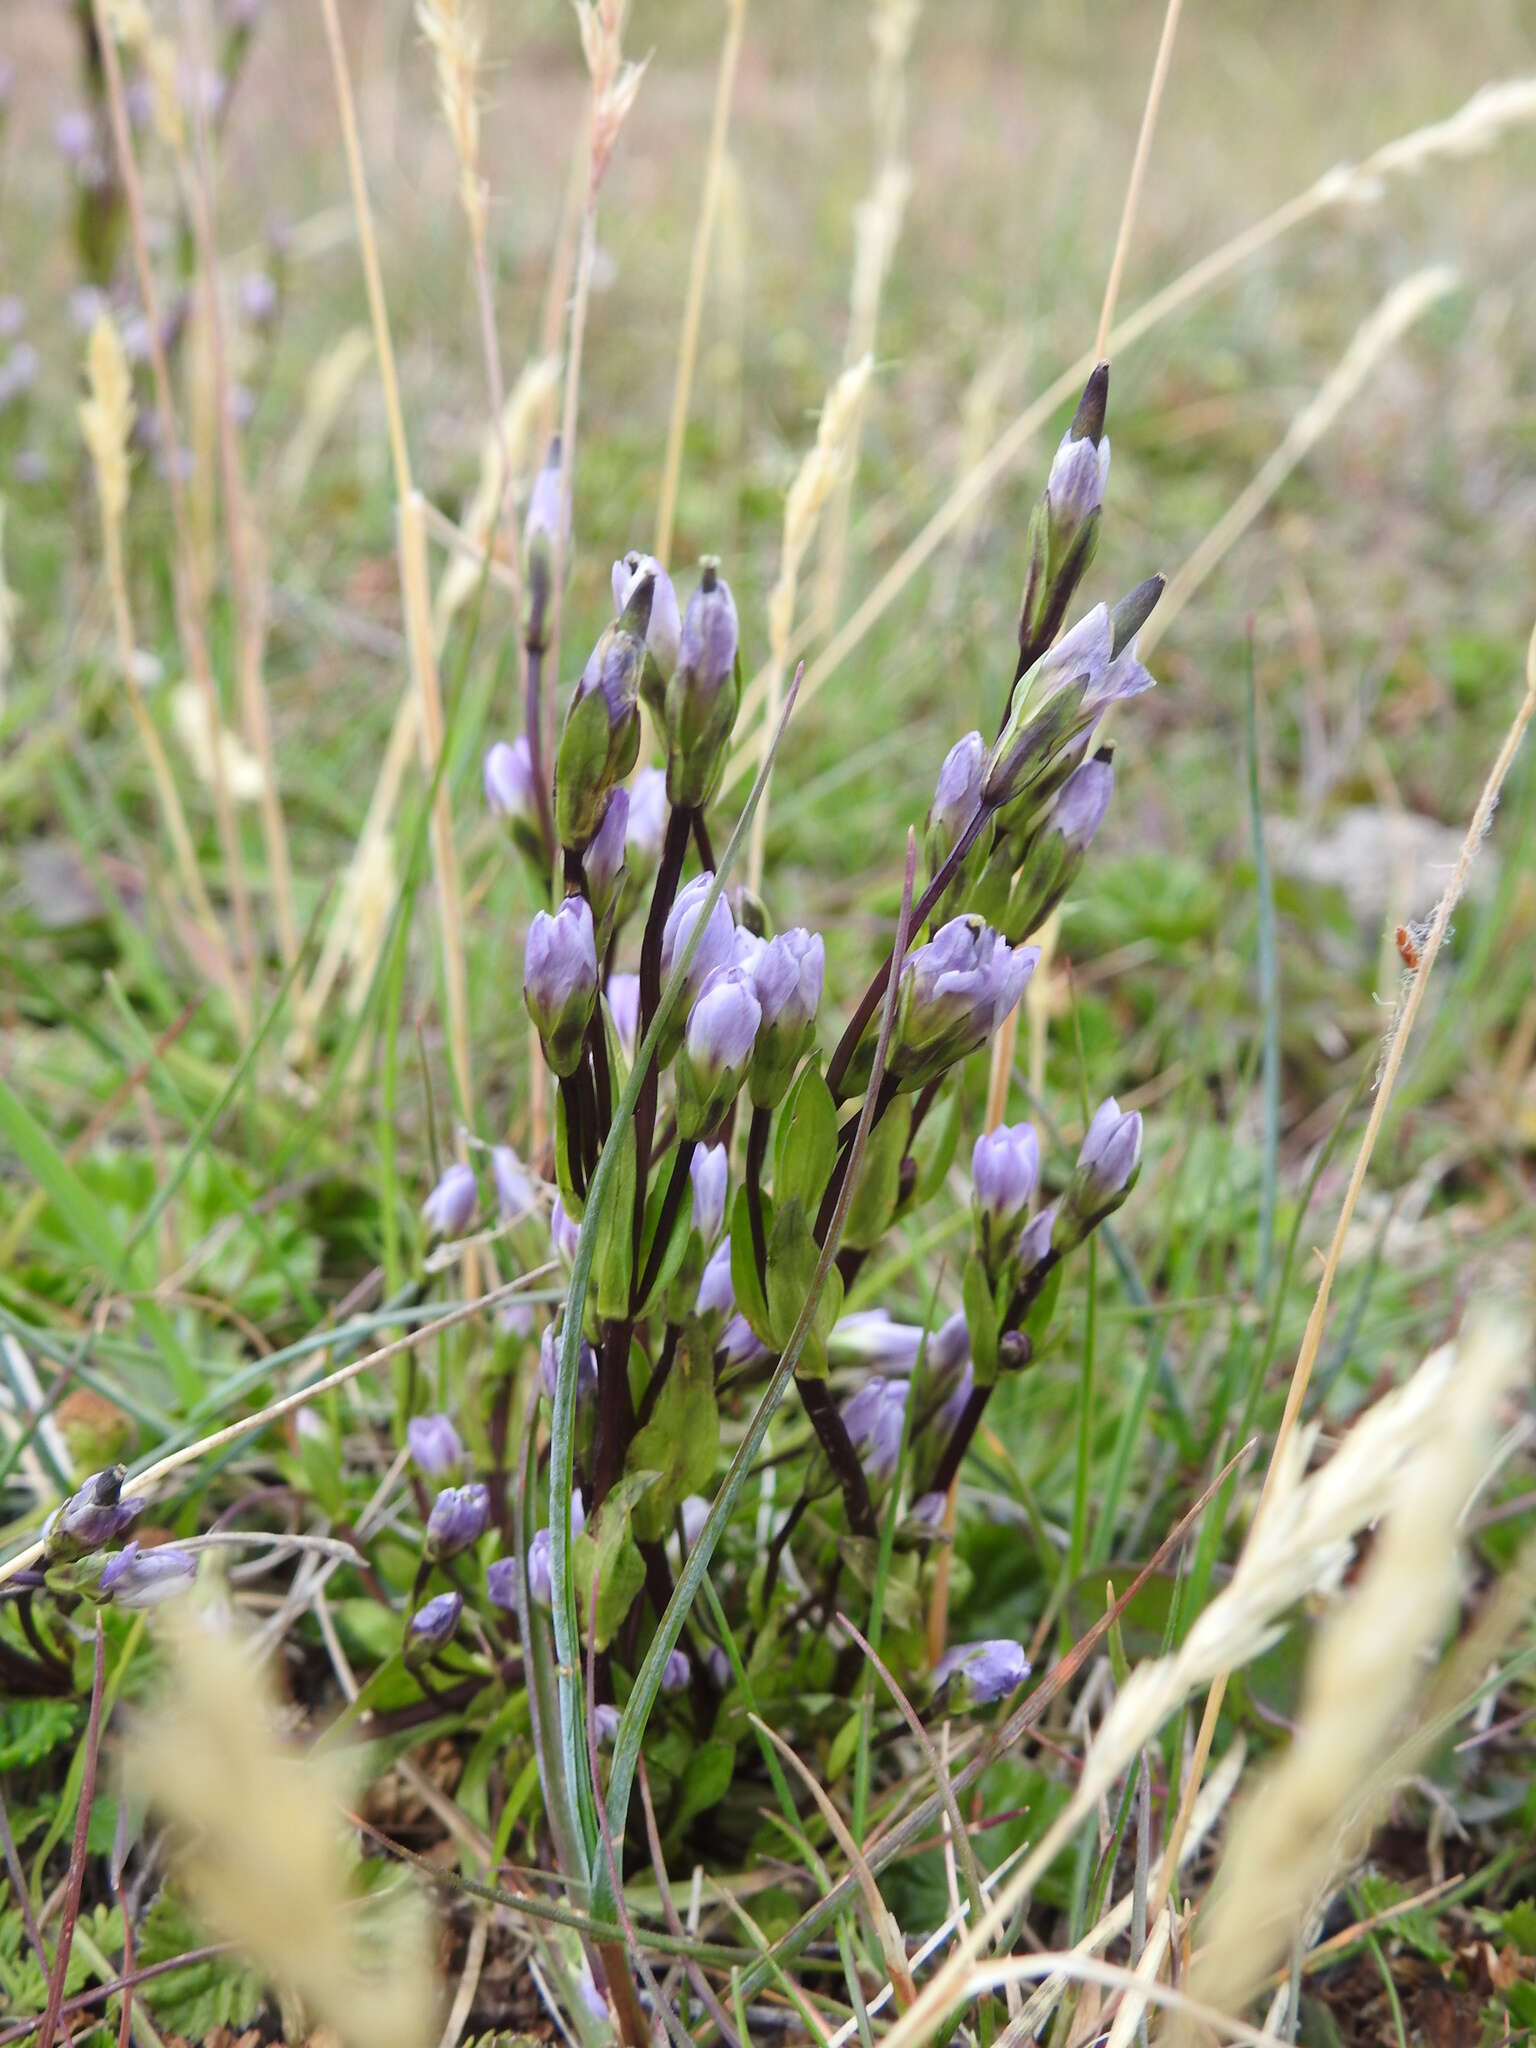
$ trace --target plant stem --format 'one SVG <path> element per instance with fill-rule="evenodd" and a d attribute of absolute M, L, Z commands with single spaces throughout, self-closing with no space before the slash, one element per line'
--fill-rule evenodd
<path fill-rule="evenodd" d="M 639 1313 L 656 1284 L 689 1182 L 689 1171 L 697 1140 L 684 1139 L 679 1142 L 655 1232 L 640 1282 L 631 1294 L 631 1314 Z"/>
<path fill-rule="evenodd" d="M 796 1374 L 796 1384 L 804 1407 L 843 1494 L 850 1530 L 856 1535 L 874 1538 L 878 1531 L 867 1480 L 838 1407 L 825 1380 Z"/>
<path fill-rule="evenodd" d="M 665 924 L 676 896 L 690 834 L 690 812 L 676 807 L 669 814 L 664 843 L 642 943 L 640 970 L 640 1013 L 637 1038 L 643 1042 L 660 1000 L 662 947 Z M 638 1266 L 641 1248 L 651 1145 L 654 1136 L 659 1076 L 654 1058 L 647 1066 L 635 1112 L 636 1158 L 637 1167 L 633 1234 L 633 1264 Z"/>
<path fill-rule="evenodd" d="M 629 1389 L 628 1366 L 633 1324 L 628 1318 L 614 1318 L 606 1323 L 599 1365 L 598 1411 L 593 1460 L 592 1512 L 599 1508 L 622 1471 L 625 1451 L 633 1431 L 634 1413 Z"/>
<path fill-rule="evenodd" d="M 661 1354 L 643 1395 L 636 1421 L 637 1430 L 644 1427 L 650 1418 L 673 1365 L 682 1326 L 671 1322 L 666 1327 Z"/>
<path fill-rule="evenodd" d="M 947 1493 L 969 1448 L 993 1390 L 990 1385 L 973 1385 L 965 1406 L 953 1429 L 937 1469 L 926 1490 Z"/>
<path fill-rule="evenodd" d="M 772 1115 L 770 1110 L 754 1106 L 749 1128 L 745 1160 L 745 1185 L 752 1244 L 759 1285 L 766 1295 L 767 1271 L 767 1254 L 762 1182 Z"/>

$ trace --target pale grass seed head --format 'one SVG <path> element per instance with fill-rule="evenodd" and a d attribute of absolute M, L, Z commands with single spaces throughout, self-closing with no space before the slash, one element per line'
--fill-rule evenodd
<path fill-rule="evenodd" d="M 623 59 L 622 38 L 628 0 L 573 0 L 592 89 L 590 144 L 590 188 L 595 192 L 605 174 L 624 122 L 634 102 L 648 59 L 637 64 Z"/>
<path fill-rule="evenodd" d="M 1487 1468 L 1505 1401 L 1530 1375 L 1530 1328 L 1510 1313 L 1484 1312 L 1472 1319 L 1458 1341 L 1436 1353 L 1418 1378 L 1435 1369 L 1413 1449 L 1395 1467 L 1380 1533 L 1357 1583 L 1319 1625 L 1307 1667 L 1301 1710 L 1290 1748 L 1262 1780 L 1239 1813 L 1221 1863 L 1220 1883 L 1204 1916 L 1194 1995 L 1224 2009 L 1240 2010 L 1283 1954 L 1321 1889 L 1361 1844 L 1360 1824 L 1376 1817 L 1361 1810 L 1360 1794 L 1418 1692 L 1429 1663 L 1456 1611 L 1462 1575 L 1459 1521 Z"/>
<path fill-rule="evenodd" d="M 460 199 L 476 245 L 484 241 L 487 189 L 479 171 L 480 118 L 477 92 L 479 67 L 483 48 L 483 21 L 479 7 L 470 0 L 417 0 L 417 23 L 433 54 L 439 104 L 458 159 Z"/>
<path fill-rule="evenodd" d="M 8 584 L 5 572 L 5 530 L 8 507 L 5 499 L 0 496 L 0 710 L 4 709 L 4 695 L 14 656 L 15 625 L 19 614 L 20 604 L 17 594 Z"/>
<path fill-rule="evenodd" d="M 350 1794 L 350 1771 L 338 1758 L 300 1752 L 283 1741 L 266 1672 L 247 1641 L 190 1602 L 167 1612 L 159 1630 L 168 1665 L 163 1692 L 145 1709 L 125 1750 L 123 1766 L 128 1789 L 170 1825 L 174 1871 L 198 1915 L 214 1934 L 237 1943 L 282 1988 L 359 2048 L 428 2048 L 434 2037 L 437 2001 L 424 1916 L 416 1900 L 397 1895 L 386 1914 L 358 1902 L 343 1813 Z"/>
<path fill-rule="evenodd" d="M 504 474 L 519 478 L 531 465 L 541 421 L 559 386 L 559 362 L 552 356 L 528 363 L 505 400 L 499 425 L 488 429 L 482 441 L 476 490 L 458 521 L 463 532 L 480 547 L 494 532 L 503 497 Z M 480 583 L 481 565 L 468 553 L 455 552 L 445 569 L 434 600 L 434 631 L 439 643 L 453 618 Z"/>
<path fill-rule="evenodd" d="M 102 314 L 94 323 L 87 345 L 86 367 L 89 396 L 78 408 L 79 425 L 92 462 L 104 517 L 115 527 L 121 523 L 128 497 L 128 443 L 135 416 L 131 378 L 118 330 L 109 316 Z"/>
<path fill-rule="evenodd" d="M 266 787 L 262 764 L 236 732 L 220 724 L 215 738 L 210 739 L 206 698 L 196 682 L 188 679 L 175 687 L 170 700 L 172 722 L 178 738 L 196 775 L 209 789 L 216 788 L 219 771 L 230 799 L 237 804 L 259 801 Z M 218 768 L 215 764 L 214 745 L 218 747 Z"/>
<path fill-rule="evenodd" d="M 872 372 L 872 358 L 867 354 L 843 372 L 829 394 L 822 411 L 815 442 L 800 465 L 786 496 L 780 574 L 769 601 L 769 633 L 775 649 L 781 651 L 789 640 L 799 568 L 812 541 L 820 516 L 837 484 L 852 447 L 855 427 Z"/>

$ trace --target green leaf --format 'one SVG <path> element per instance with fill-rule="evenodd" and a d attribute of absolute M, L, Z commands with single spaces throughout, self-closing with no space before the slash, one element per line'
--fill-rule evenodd
<path fill-rule="evenodd" d="M 595 1617 L 590 1618 L 597 1650 L 607 1649 L 644 1582 L 644 1566 L 630 1529 L 634 1506 L 653 1485 L 656 1475 L 648 1470 L 625 1474 L 571 1548 L 576 1594 L 584 1612 L 590 1607 L 594 1576 L 597 1590 Z"/>
<path fill-rule="evenodd" d="M 718 1453 L 719 1424 L 714 1385 L 712 1348 L 700 1322 L 691 1318 L 683 1328 L 673 1365 L 658 1399 L 652 1418 L 633 1440 L 627 1460 L 636 1472 L 656 1475 L 648 1490 L 636 1501 L 632 1518 L 636 1536 L 643 1541 L 660 1541 L 667 1533 L 674 1511 L 686 1495 L 703 1490 L 711 1479 Z"/>
<path fill-rule="evenodd" d="M 733 1204 L 731 1222 L 731 1278 L 737 1308 L 760 1341 L 770 1346 L 773 1342 L 769 1312 L 759 1281 L 751 1233 L 750 1210 L 746 1189 L 739 1189 Z M 766 1240 L 771 1243 L 775 1217 L 772 1200 L 765 1194 L 762 1199 Z"/>
<path fill-rule="evenodd" d="M 1536 1904 L 1529 1897 L 1519 1901 L 1500 1916 L 1499 1927 L 1504 1940 L 1514 1944 L 1524 1956 L 1536 1956 Z"/>
<path fill-rule="evenodd" d="M 856 1249 L 869 1249 L 877 1243 L 889 1227 L 896 1208 L 900 1170 L 910 1124 L 910 1104 L 904 1099 L 897 1099 L 871 1134 L 856 1180 L 844 1235 L 844 1245 Z"/>
<path fill-rule="evenodd" d="M 861 1706 L 842 1724 L 830 1745 L 825 1766 L 825 1782 L 829 1785 L 835 1784 L 848 1769 L 856 1750 L 864 1718 L 864 1711 Z"/>
<path fill-rule="evenodd" d="M 973 1251 L 966 1261 L 962 1286 L 962 1298 L 977 1385 L 990 1385 L 995 1381 L 997 1369 L 998 1325 L 993 1297 L 984 1266 L 979 1256 Z"/>
<path fill-rule="evenodd" d="M 734 1770 L 735 1750 L 733 1745 L 719 1740 L 708 1740 L 694 1750 L 682 1774 L 677 1822 L 683 1827 L 696 1815 L 716 1806 L 728 1790 Z"/>
<path fill-rule="evenodd" d="M 594 1263 L 597 1287 L 597 1308 L 600 1316 L 615 1318 L 627 1317 L 632 1276 L 632 1226 L 636 1180 L 636 1141 L 632 1125 L 625 1129 L 618 1155 L 613 1186 L 606 1195 L 598 1221 Z"/>
<path fill-rule="evenodd" d="M 30 1767 L 73 1738 L 81 1723 L 81 1710 L 77 1703 L 51 1699 L 29 1700 L 12 1699 L 0 1703 L 0 1777 Z"/>
<path fill-rule="evenodd" d="M 812 1288 L 820 1254 L 804 1210 L 797 1199 L 777 1209 L 768 1243 L 768 1305 L 773 1347 L 780 1352 L 785 1348 Z M 828 1273 L 797 1371 L 804 1377 L 825 1377 L 827 1372 L 826 1339 L 841 1309 L 843 1286 L 835 1266 Z"/>
<path fill-rule="evenodd" d="M 194 2041 L 204 2040 L 218 2028 L 243 2029 L 251 2023 L 265 2001 L 263 1980 L 237 1957 L 225 1956 L 194 1964 L 143 1983 L 137 1994 L 148 2005 L 160 2028 Z M 135 1949 L 139 1966 L 171 1960 L 207 1944 L 207 1937 L 168 1890 L 163 1890 L 148 1912 Z"/>
<path fill-rule="evenodd" d="M 814 1062 L 806 1066 L 788 1094 L 779 1117 L 774 1150 L 774 1195 L 779 1204 L 798 1198 L 808 1213 L 816 1212 L 835 1163 L 837 1151 L 837 1111 L 818 1066 Z"/>

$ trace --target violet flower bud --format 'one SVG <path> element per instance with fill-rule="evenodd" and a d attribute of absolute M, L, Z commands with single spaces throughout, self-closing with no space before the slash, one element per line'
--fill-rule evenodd
<path fill-rule="evenodd" d="M 689 1164 L 692 1187 L 692 1224 L 706 1248 L 714 1244 L 723 1226 L 729 1181 L 729 1159 L 725 1145 L 696 1148 Z"/>
<path fill-rule="evenodd" d="M 695 1304 L 695 1313 L 706 1322 L 729 1315 L 735 1309 L 735 1298 L 731 1272 L 731 1246 L 728 1239 L 720 1243 L 705 1265 Z"/>
<path fill-rule="evenodd" d="M 127 1469 L 119 1464 L 91 1475 L 55 1513 L 45 1528 L 45 1554 L 48 1564 L 70 1562 L 122 1539 L 147 1506 L 145 1497 L 122 1498 L 121 1490 Z"/>
<path fill-rule="evenodd" d="M 540 1339 L 540 1387 L 546 1397 L 553 1403 L 557 1387 L 559 1346 L 561 1340 L 555 1324 L 551 1323 L 545 1327 Z M 594 1349 L 583 1336 L 578 1350 L 576 1397 L 578 1405 L 595 1397 L 598 1383 L 598 1365 Z"/>
<path fill-rule="evenodd" d="M 430 1237 L 441 1239 L 456 1238 L 464 1233 L 474 1216 L 478 1199 L 478 1188 L 474 1170 L 466 1164 L 456 1161 L 445 1170 L 422 1206 L 421 1215 Z"/>
<path fill-rule="evenodd" d="M 839 1318 L 828 1335 L 827 1344 L 829 1359 L 834 1363 L 856 1362 L 872 1365 L 886 1372 L 911 1373 L 922 1343 L 922 1331 L 915 1326 L 896 1322 L 884 1308 L 852 1312 Z"/>
<path fill-rule="evenodd" d="M 423 1604 L 411 1617 L 407 1627 L 404 1653 L 407 1664 L 413 1667 L 425 1662 L 447 1646 L 456 1632 L 463 1611 L 463 1596 L 457 1591 L 448 1591 L 435 1596 Z"/>
<path fill-rule="evenodd" d="M 682 1007 L 694 1003 L 713 974 L 732 965 L 735 925 L 723 891 L 711 910 L 701 939 L 688 968 L 683 988 Z M 680 890 L 666 919 L 662 939 L 661 976 L 664 986 L 691 936 L 704 901 L 714 881 L 713 872 L 705 871 Z"/>
<path fill-rule="evenodd" d="M 1124 1202 L 1140 1171 L 1143 1129 L 1140 1112 L 1122 1113 L 1114 1097 L 1109 1097 L 1097 1109 L 1084 1137 L 1076 1166 L 1063 1199 L 1070 1242 L 1077 1243 Z"/>
<path fill-rule="evenodd" d="M 1031 1123 L 1024 1122 L 1011 1126 L 1003 1126 L 976 1139 L 972 1158 L 973 1213 L 987 1252 L 1000 1259 L 1013 1249 L 1011 1241 L 1023 1218 L 1038 1181 L 1040 1160 L 1038 1137 Z"/>
<path fill-rule="evenodd" d="M 557 1076 L 570 1077 L 580 1063 L 586 1031 L 597 999 L 598 975 L 595 935 L 591 908 L 579 895 L 564 898 L 555 913 L 537 912 L 531 923 L 525 952 L 524 1000 L 540 1035 L 548 1065 Z"/>
<path fill-rule="evenodd" d="M 656 872 L 663 846 L 668 812 L 665 775 L 662 770 L 648 767 L 639 771 L 630 787 L 626 850 L 626 860 L 632 884 L 642 889 Z"/>
<path fill-rule="evenodd" d="M 732 1316 L 721 1333 L 717 1347 L 721 1362 L 727 1367 L 746 1368 L 761 1362 L 771 1355 L 768 1346 L 757 1336 L 744 1316 L 738 1313 Z"/>
<path fill-rule="evenodd" d="M 702 1495 L 690 1494 L 684 1498 L 678 1510 L 682 1528 L 682 1549 L 685 1554 L 691 1551 L 697 1542 L 710 1512 L 712 1503 Z"/>
<path fill-rule="evenodd" d="M 617 972 L 609 977 L 606 993 L 610 1011 L 621 1048 L 628 1063 L 633 1065 L 638 1046 L 640 1003 L 639 977 L 633 973 Z"/>
<path fill-rule="evenodd" d="M 649 602 L 634 628 L 642 634 L 647 658 L 640 688 L 645 701 L 660 722 L 665 691 L 678 663 L 682 631 L 678 602 L 672 581 L 655 557 L 632 550 L 612 565 L 611 580 L 615 612 L 622 620 L 629 613 L 647 578 L 651 579 Z"/>
<path fill-rule="evenodd" d="M 1111 663 L 1112 630 L 1108 608 L 1100 603 L 1033 662 L 1014 687 L 1007 720 L 991 752 L 983 782 L 983 799 L 995 806 L 1012 803 L 1035 790 L 1060 750 L 1093 722 L 1095 713 L 1119 691 L 1104 692 Z"/>
<path fill-rule="evenodd" d="M 1101 363 L 1091 374 L 1076 413 L 1053 458 L 1046 488 L 1032 515 L 1028 535 L 1028 564 L 1019 620 L 1020 672 L 1028 668 L 1054 640 L 1072 597 L 1095 552 L 1111 450 L 1103 431 L 1108 392 L 1108 365 Z"/>
<path fill-rule="evenodd" d="M 638 694 L 647 657 L 640 614 L 651 585 L 643 578 L 621 620 L 605 629 L 592 649 L 569 703 L 557 751 L 555 770 L 555 823 L 561 846 L 583 849 L 601 823 L 609 792 L 630 774 L 638 754 L 640 733 Z"/>
<path fill-rule="evenodd" d="M 541 1607 L 550 1608 L 552 1600 L 552 1586 L 551 1565 L 552 1540 L 549 1528 L 543 1527 L 536 1531 L 528 1546 L 527 1559 L 528 1590 L 531 1600 Z"/>
<path fill-rule="evenodd" d="M 586 847 L 582 860 L 587 895 L 598 931 L 605 936 L 611 928 L 613 916 L 626 875 L 626 834 L 630 800 L 627 790 L 619 785 L 610 794 L 599 827 Z"/>
<path fill-rule="evenodd" d="M 598 1746 L 605 1748 L 612 1747 L 616 1740 L 621 1718 L 619 1708 L 609 1703 L 599 1703 L 592 1708 L 593 1733 Z"/>
<path fill-rule="evenodd" d="M 701 585 L 690 599 L 682 625 L 678 660 L 665 690 L 661 720 L 668 744 L 667 791 L 674 805 L 697 807 L 707 802 L 716 789 L 740 703 L 737 613 L 729 586 L 718 575 L 718 561 L 705 557 Z"/>
<path fill-rule="evenodd" d="M 934 1670 L 935 1689 L 947 1688 L 951 1705 L 962 1708 L 984 1706 L 1012 1695 L 1030 1675 L 1031 1667 L 1022 1645 L 1010 1639 L 991 1639 L 954 1648 L 943 1655 Z"/>
<path fill-rule="evenodd" d="M 1067 776 L 1042 827 L 1030 839 L 1021 870 L 1013 882 L 1001 921 L 1006 936 L 1015 941 L 1040 927 L 1065 896 L 1106 813 L 1113 790 L 1113 769 L 1107 750 L 1080 764 Z"/>
<path fill-rule="evenodd" d="M 722 1646 L 714 1645 L 709 1649 L 706 1664 L 710 1679 L 717 1690 L 722 1693 L 728 1692 L 735 1678 L 728 1654 Z"/>
<path fill-rule="evenodd" d="M 910 1382 L 875 1376 L 870 1377 L 844 1404 L 841 1413 L 848 1435 L 872 1484 L 883 1484 L 894 1475 L 899 1459 Z"/>
<path fill-rule="evenodd" d="M 919 1088 L 993 1037 L 1018 1001 L 1040 957 L 1038 947 L 1011 947 L 978 917 L 964 916 L 950 920 L 928 943 L 912 951 L 902 965 L 890 1069 L 904 1091 Z"/>
<path fill-rule="evenodd" d="M 446 1488 L 437 1494 L 428 1518 L 425 1540 L 425 1555 L 435 1562 L 447 1560 L 471 1548 L 480 1541 L 490 1522 L 490 1497 L 486 1486 L 477 1482 L 463 1486 Z"/>
<path fill-rule="evenodd" d="M 980 731 L 972 730 L 955 743 L 947 753 L 940 770 L 926 822 L 925 848 L 930 875 L 937 873 L 972 820 L 980 803 L 988 751 Z"/>
<path fill-rule="evenodd" d="M 144 1551 L 136 1540 L 106 1560 L 97 1587 L 97 1597 L 128 1611 L 149 1610 L 191 1588 L 197 1574 L 197 1558 L 192 1552 L 172 1545 L 160 1545 Z"/>
<path fill-rule="evenodd" d="M 533 1214 L 537 1210 L 538 1198 L 533 1181 L 516 1152 L 510 1145 L 493 1146 L 491 1154 L 492 1176 L 500 1219 L 504 1222 L 513 1222 Z"/>
<path fill-rule="evenodd" d="M 686 1688 L 690 1681 L 691 1669 L 689 1659 L 682 1651 L 675 1649 L 669 1653 L 663 1668 L 659 1689 L 665 1695 L 674 1695 Z"/>
<path fill-rule="evenodd" d="M 573 1263 L 579 1236 L 579 1225 L 567 1213 L 558 1194 L 552 1204 L 550 1219 L 550 1240 L 552 1252 L 568 1263 Z"/>
<path fill-rule="evenodd" d="M 486 1575 L 486 1587 L 488 1599 L 493 1606 L 505 1612 L 515 1614 L 517 1610 L 516 1560 L 513 1556 L 495 1560 L 488 1568 Z"/>
<path fill-rule="evenodd" d="M 912 1502 L 908 1510 L 907 1521 L 913 1534 L 928 1536 L 937 1535 L 942 1529 L 947 1507 L 947 1493 L 942 1490 L 927 1492 Z"/>
<path fill-rule="evenodd" d="M 1019 1237 L 1016 1253 L 1021 1278 L 1026 1279 L 1052 1253 L 1054 1228 L 1061 1204 L 1059 1200 L 1040 1211 L 1026 1224 Z"/>
<path fill-rule="evenodd" d="M 536 477 L 530 493 L 523 535 L 524 573 L 526 596 L 524 630 L 529 649 L 542 652 L 546 644 L 557 535 L 563 526 L 562 561 L 568 565 L 571 555 L 571 507 L 564 501 L 561 468 L 561 443 L 558 435 L 552 439 L 546 460 Z"/>
<path fill-rule="evenodd" d="M 253 271 L 245 274 L 240 281 L 238 296 L 241 315 L 251 326 L 264 327 L 270 324 L 277 314 L 280 296 L 277 283 L 269 273 L 262 271 Z"/>
<path fill-rule="evenodd" d="M 482 780 L 486 802 L 493 816 L 506 820 L 514 826 L 526 825 L 536 830 L 538 821 L 538 796 L 529 743 L 525 735 L 520 735 L 511 742 L 497 741 L 488 749 L 483 762 Z"/>
<path fill-rule="evenodd" d="M 720 972 L 703 991 L 689 1012 L 677 1074 L 677 1128 L 680 1137 L 697 1139 L 718 1124 L 745 1079 L 762 1013 L 749 972 L 733 967 Z"/>
<path fill-rule="evenodd" d="M 441 1478 L 462 1469 L 465 1457 L 463 1445 L 450 1419 L 442 1412 L 410 1417 L 406 1432 L 409 1455 L 419 1471 L 428 1478 Z"/>
<path fill-rule="evenodd" d="M 812 1042 L 824 982 L 825 948 L 822 936 L 796 926 L 761 945 L 751 963 L 752 982 L 762 1015 L 751 1066 L 750 1085 L 754 1106 L 767 1109 L 775 1107 L 787 1091 L 800 1058 Z"/>

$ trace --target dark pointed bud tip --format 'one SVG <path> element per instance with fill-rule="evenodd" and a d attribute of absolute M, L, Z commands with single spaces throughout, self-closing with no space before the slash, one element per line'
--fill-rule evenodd
<path fill-rule="evenodd" d="M 1112 765 L 1114 757 L 1114 748 L 1113 743 L 1105 743 L 1095 750 L 1092 759 L 1105 765 Z"/>
<path fill-rule="evenodd" d="M 701 573 L 700 588 L 707 593 L 716 589 L 719 579 L 719 560 L 717 556 L 708 555 L 700 558 L 700 569 Z"/>
<path fill-rule="evenodd" d="M 648 632 L 656 583 L 655 572 L 647 571 L 636 578 L 629 592 L 619 623 L 643 640 Z"/>
<path fill-rule="evenodd" d="M 1087 438 L 1097 447 L 1103 433 L 1106 419 L 1109 382 L 1109 364 L 1101 361 L 1093 370 L 1086 384 L 1069 430 L 1072 439 Z"/>
<path fill-rule="evenodd" d="M 1155 609 L 1165 588 L 1166 580 L 1161 574 L 1154 574 L 1139 584 L 1116 604 L 1111 615 L 1112 631 L 1111 659 L 1117 658 L 1139 631 Z"/>

